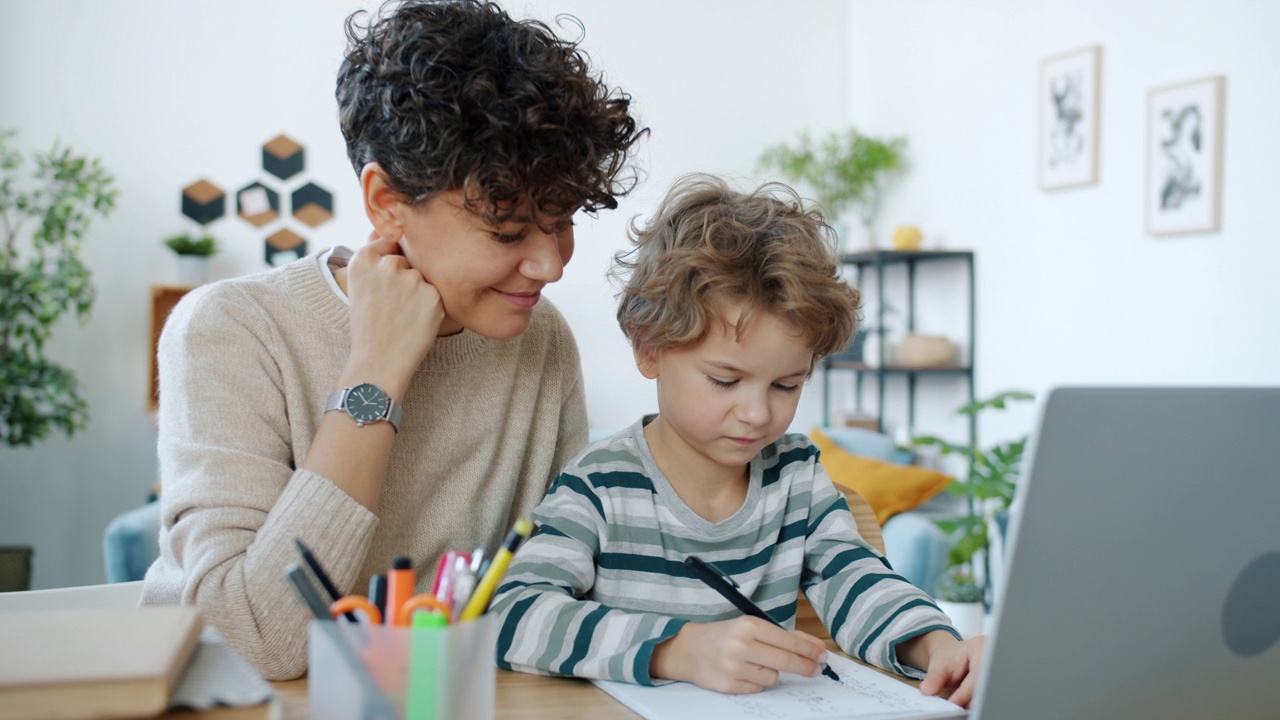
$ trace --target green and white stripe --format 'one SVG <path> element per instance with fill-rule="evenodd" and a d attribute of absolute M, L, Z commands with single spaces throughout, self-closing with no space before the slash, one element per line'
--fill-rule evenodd
<path fill-rule="evenodd" d="M 841 649 L 874 665 L 918 679 L 922 673 L 897 663 L 894 645 L 933 629 L 954 630 L 929 597 L 893 572 L 885 559 L 859 537 L 848 506 L 818 462 L 819 452 L 803 434 L 788 435 L 762 450 L 750 463 L 748 497 L 737 513 L 718 523 L 708 522 L 686 506 L 657 467 L 643 438 L 644 418 L 626 430 L 589 446 L 565 467 L 533 515 L 539 529 L 519 550 L 495 596 L 492 611 L 502 614 L 498 648 L 499 666 L 529 672 L 655 684 L 648 671 L 653 647 L 676 634 L 685 621 L 708 622 L 735 618 L 742 613 L 688 572 L 681 563 L 695 553 L 735 579 L 743 593 L 785 627 L 794 628 L 797 592 L 802 588 Z"/>

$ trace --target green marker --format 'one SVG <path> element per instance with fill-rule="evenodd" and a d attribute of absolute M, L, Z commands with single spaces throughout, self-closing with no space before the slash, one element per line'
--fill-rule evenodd
<path fill-rule="evenodd" d="M 447 632 L 448 616 L 438 611 L 414 613 L 411 618 L 410 639 L 410 650 L 405 712 L 405 720 L 434 720 L 448 717 L 448 686 L 440 674 L 447 666 L 448 637 Z"/>

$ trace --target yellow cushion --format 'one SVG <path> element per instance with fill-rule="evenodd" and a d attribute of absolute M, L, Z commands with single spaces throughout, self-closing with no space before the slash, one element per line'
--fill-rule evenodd
<path fill-rule="evenodd" d="M 835 484 L 852 489 L 864 498 L 875 512 L 878 522 L 882 525 L 893 515 L 915 508 L 932 498 L 945 488 L 953 478 L 937 471 L 913 465 L 900 465 L 850 453 L 816 427 L 809 435 L 821 453 L 820 462 Z"/>

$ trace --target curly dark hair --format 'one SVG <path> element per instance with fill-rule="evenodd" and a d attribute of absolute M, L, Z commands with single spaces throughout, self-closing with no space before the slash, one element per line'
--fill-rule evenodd
<path fill-rule="evenodd" d="M 336 95 L 349 157 L 358 174 L 368 162 L 379 162 L 393 190 L 413 202 L 424 201 L 443 191 L 463 188 L 467 208 L 495 224 L 506 220 L 527 200 L 534 211 L 557 217 L 580 208 L 589 212 L 617 208 L 617 198 L 633 189 L 637 179 L 627 162 L 634 144 L 646 133 L 629 113 L 630 96 L 591 75 L 587 56 L 574 41 L 559 39 L 546 24 L 535 20 L 515 21 L 495 3 L 472 0 L 392 0 L 372 16 L 361 10 L 346 18 L 348 47 L 337 77 Z"/>
<path fill-rule="evenodd" d="M 860 293 L 843 280 L 834 247 L 834 233 L 818 212 L 807 208 L 792 188 L 780 183 L 769 183 L 747 193 L 734 190 L 725 180 L 711 175 L 691 174 L 678 179 L 651 219 L 642 226 L 633 221 L 629 232 L 634 248 L 617 254 L 610 275 L 623 284 L 617 319 L 633 346 L 655 349 L 680 348 L 699 342 L 724 318 L 731 305 L 742 304 L 735 329 L 739 338 L 759 312 L 775 313 L 799 330 L 813 352 L 813 364 L 849 345 L 859 321 Z"/>

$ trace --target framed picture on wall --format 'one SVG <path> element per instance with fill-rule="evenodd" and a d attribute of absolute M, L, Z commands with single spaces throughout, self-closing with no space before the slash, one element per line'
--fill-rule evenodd
<path fill-rule="evenodd" d="M 1147 232 L 1154 235 L 1218 231 L 1221 224 L 1221 199 L 1225 89 L 1225 76 L 1212 76 L 1150 90 L 1148 102 L 1147 175 L 1145 204 Z"/>
<path fill-rule="evenodd" d="M 1098 179 L 1101 46 L 1091 46 L 1045 59 L 1041 64 L 1039 91 L 1039 184 L 1044 191 L 1094 184 Z"/>

